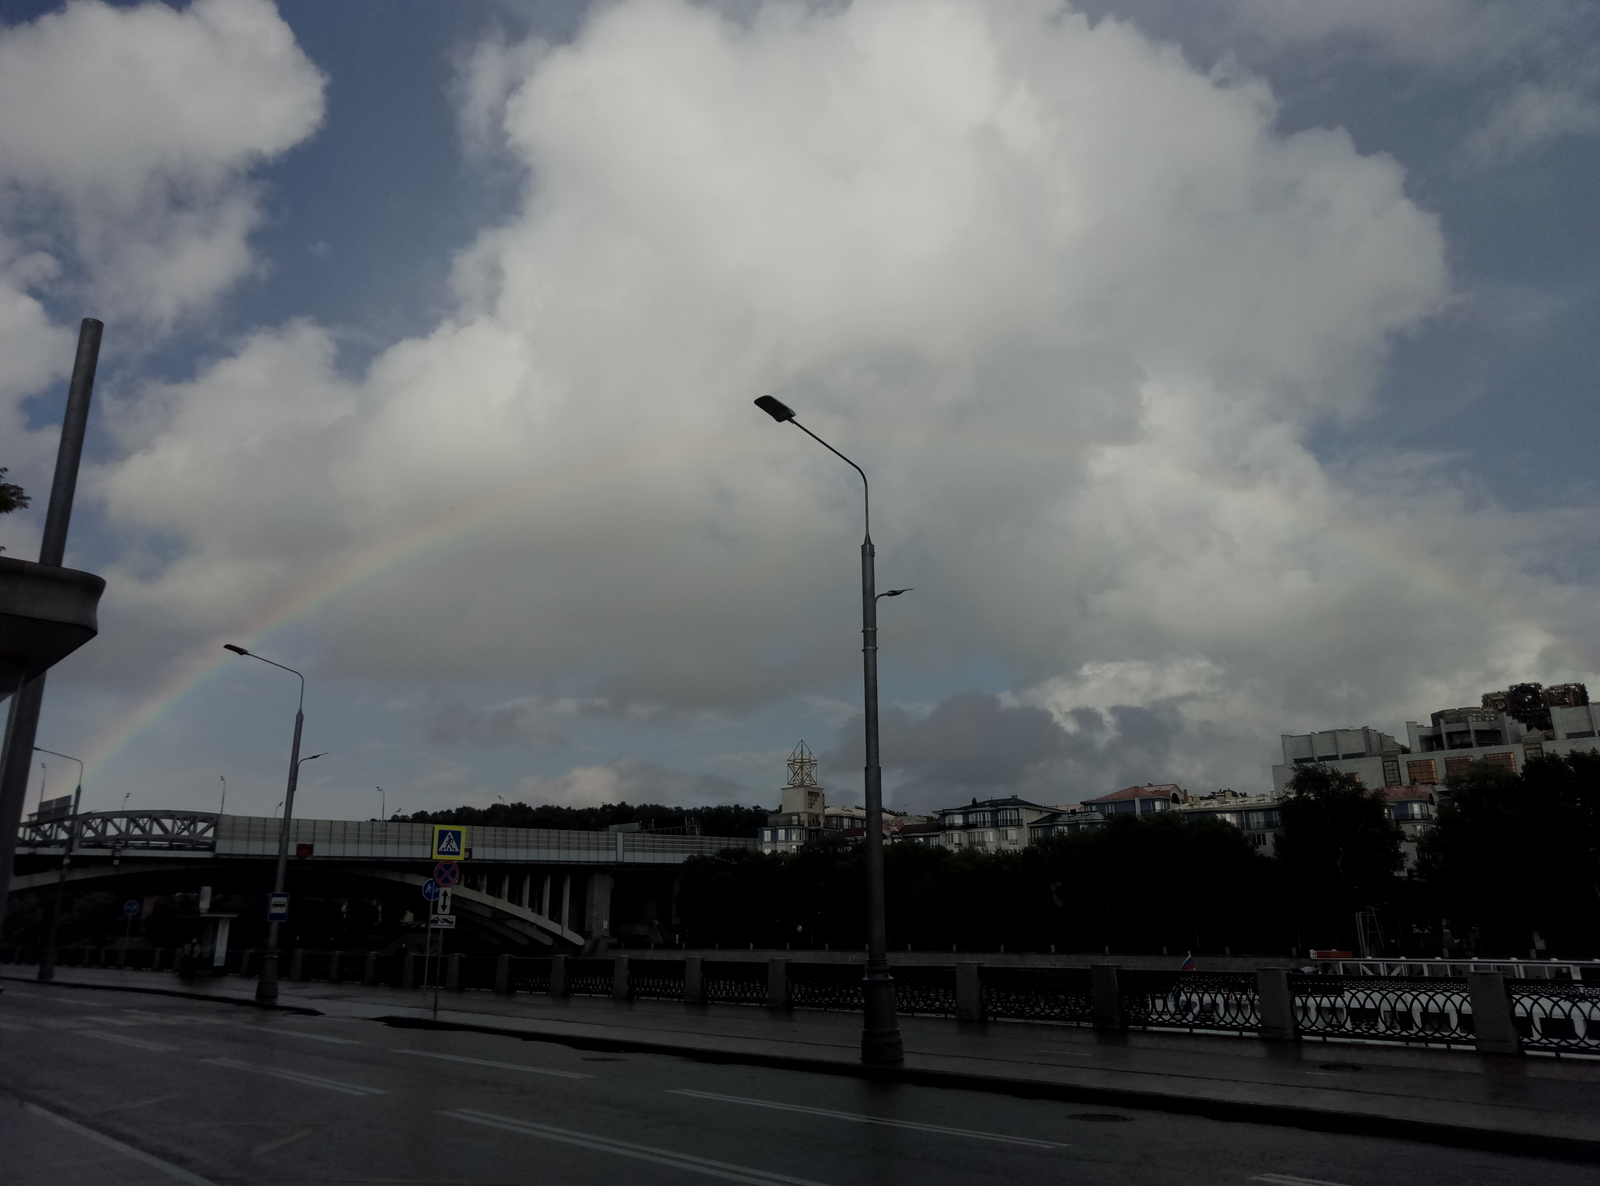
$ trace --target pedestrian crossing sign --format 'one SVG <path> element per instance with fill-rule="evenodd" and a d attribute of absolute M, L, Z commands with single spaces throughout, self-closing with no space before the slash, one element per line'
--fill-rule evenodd
<path fill-rule="evenodd" d="M 432 857 L 436 860 L 461 860 L 467 855 L 464 842 L 465 828 L 458 825 L 435 825 L 433 831 L 433 844 Z"/>

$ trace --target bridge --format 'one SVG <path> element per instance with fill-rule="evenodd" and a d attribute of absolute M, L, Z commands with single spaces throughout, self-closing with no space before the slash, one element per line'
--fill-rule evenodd
<path fill-rule="evenodd" d="M 456 912 L 467 929 L 500 947 L 553 951 L 577 950 L 613 937 L 644 942 L 665 939 L 662 923 L 670 924 L 677 869 L 688 857 L 729 849 L 756 850 L 756 839 L 738 838 L 468 826 L 462 884 L 455 888 Z M 87 812 L 76 817 L 77 832 L 68 879 L 75 889 L 113 889 L 130 895 L 194 892 L 204 883 L 220 893 L 260 896 L 269 887 L 281 829 L 281 819 L 200 811 Z M 289 890 L 297 896 L 372 897 L 403 911 L 422 913 L 420 890 L 433 869 L 431 823 L 297 819 L 290 821 Z M 28 819 L 20 828 L 12 893 L 35 891 L 56 883 L 73 819 Z"/>

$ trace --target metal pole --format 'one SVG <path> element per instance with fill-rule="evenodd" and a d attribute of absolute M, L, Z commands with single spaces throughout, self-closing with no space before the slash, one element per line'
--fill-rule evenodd
<path fill-rule="evenodd" d="M 78 819 L 81 798 L 83 767 L 81 760 L 36 747 L 41 752 L 45 752 L 77 762 L 80 768 L 80 776 L 74 793 L 72 807 L 67 826 L 65 849 L 47 924 L 46 939 L 37 974 L 37 981 L 52 982 L 57 956 L 57 934 L 59 921 L 64 905 L 65 890 L 78 828 Z"/>
<path fill-rule="evenodd" d="M 98 320 L 86 318 L 82 324 L 61 432 L 51 494 L 40 551 L 40 563 L 58 567 L 62 564 L 104 325 Z M 0 753 L 0 925 L 4 919 L 13 869 L 18 830 L 24 808 L 27 783 L 45 685 L 44 672 L 18 687 L 12 696 L 3 749 Z"/>
<path fill-rule="evenodd" d="M 287 857 L 294 796 L 297 784 L 300 747 L 303 723 L 303 691 L 304 681 L 301 677 L 302 706 L 297 709 L 294 729 L 290 764 L 280 831 L 280 841 L 273 890 L 274 895 L 283 892 L 286 879 Z M 277 1000 L 279 993 L 279 921 L 269 921 L 267 942 L 255 996 L 258 1003 L 271 1003 Z"/>

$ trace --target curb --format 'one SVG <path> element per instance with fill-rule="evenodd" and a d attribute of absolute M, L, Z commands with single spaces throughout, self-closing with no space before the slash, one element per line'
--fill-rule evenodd
<path fill-rule="evenodd" d="M 396 1015 L 369 1018 L 393 1028 L 472 1032 L 559 1044 L 582 1050 L 670 1055 L 713 1064 L 746 1065 L 918 1086 L 975 1091 L 1031 1099 L 1114 1106 L 1343 1135 L 1353 1135 L 1587 1164 L 1600 1164 L 1600 1141 L 1487 1129 L 1361 1113 L 1337 1112 L 1284 1104 L 1207 1099 L 1126 1088 L 1101 1088 L 924 1068 L 880 1068 L 843 1061 L 709 1049 L 672 1043 L 547 1033 L 482 1024 L 440 1021 Z"/>
<path fill-rule="evenodd" d="M 279 1011 L 308 1016 L 324 1016 L 321 1011 L 307 1007 L 281 1004 L 263 1004 L 252 999 L 152 987 L 117 984 L 96 984 L 57 979 L 42 983 L 35 978 L 0 974 L 0 980 L 24 984 L 55 986 L 69 988 L 127 992 L 165 996 Z"/>

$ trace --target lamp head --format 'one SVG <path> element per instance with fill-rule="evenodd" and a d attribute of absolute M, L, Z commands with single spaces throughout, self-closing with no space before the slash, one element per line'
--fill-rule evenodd
<path fill-rule="evenodd" d="M 902 594 L 912 591 L 911 587 L 902 589 L 895 589 L 887 591 L 879 596 L 886 597 L 896 597 Z"/>
<path fill-rule="evenodd" d="M 307 757 L 300 759 L 302 763 L 307 761 L 314 760 L 323 756 L 327 756 L 327 751 L 320 753 L 311 755 Z"/>
<path fill-rule="evenodd" d="M 771 395 L 765 395 L 754 400 L 755 405 L 760 408 L 775 420 L 781 423 L 795 419 L 796 413 L 786 405 Z"/>
<path fill-rule="evenodd" d="M 236 645 L 230 644 L 223 644 L 225 649 L 239 655 L 248 656 L 249 652 L 245 649 Z"/>

